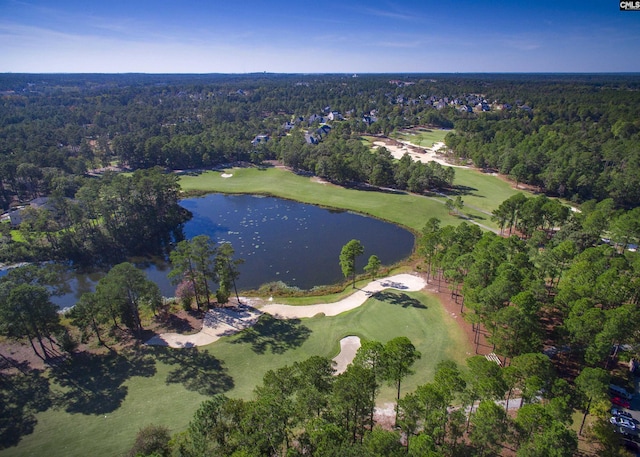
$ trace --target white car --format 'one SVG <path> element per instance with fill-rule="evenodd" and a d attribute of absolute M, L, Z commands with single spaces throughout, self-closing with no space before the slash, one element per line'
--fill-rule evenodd
<path fill-rule="evenodd" d="M 618 416 L 611 416 L 610 421 L 613 425 L 626 428 L 631 430 L 635 430 L 636 429 L 636 425 L 630 420 L 626 418 Z"/>

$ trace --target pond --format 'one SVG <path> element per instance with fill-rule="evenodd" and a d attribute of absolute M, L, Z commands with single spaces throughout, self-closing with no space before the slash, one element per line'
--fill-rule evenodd
<path fill-rule="evenodd" d="M 244 259 L 237 284 L 240 290 L 256 289 L 265 283 L 278 281 L 306 290 L 316 286 L 332 284 L 344 280 L 339 263 L 339 257 L 342 247 L 352 239 L 360 240 L 366 252 L 357 259 L 357 268 L 360 273 L 370 255 L 376 254 L 385 266 L 402 260 L 411 254 L 415 239 L 410 231 L 389 223 L 346 211 L 338 211 L 276 198 L 247 195 L 208 194 L 202 197 L 183 199 L 180 204 L 193 213 L 193 218 L 185 224 L 184 232 L 187 239 L 205 233 L 218 243 L 230 242 L 235 250 L 235 258 Z M 169 297 L 174 295 L 175 287 L 167 278 L 171 266 L 164 259 L 132 259 L 133 264 L 145 270 L 149 278 L 158 284 L 163 295 Z M 63 307 L 72 306 L 81 294 L 92 289 L 101 273 L 89 275 L 72 274 L 68 281 L 73 293 L 54 298 L 54 302 Z"/>

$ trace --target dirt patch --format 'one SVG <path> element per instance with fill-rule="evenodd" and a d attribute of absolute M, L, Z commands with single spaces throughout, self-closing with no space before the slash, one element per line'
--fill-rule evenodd
<path fill-rule="evenodd" d="M 436 296 L 449 316 L 456 321 L 458 325 L 463 331 L 469 344 L 474 349 L 466 355 L 470 357 L 477 354 L 482 355 L 486 355 L 492 352 L 493 346 L 487 341 L 485 332 L 482 328 L 479 333 L 479 342 L 476 349 L 476 334 L 471 323 L 464 319 L 464 315 L 467 309 L 462 306 L 463 300 L 462 295 L 452 294 L 448 283 L 442 278 L 435 277 L 430 277 L 425 290 Z"/>

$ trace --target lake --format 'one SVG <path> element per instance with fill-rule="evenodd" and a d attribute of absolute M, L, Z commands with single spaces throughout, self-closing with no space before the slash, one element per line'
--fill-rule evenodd
<path fill-rule="evenodd" d="M 357 259 L 357 268 L 360 273 L 371 255 L 376 254 L 384 265 L 391 265 L 408 257 L 412 251 L 415 239 L 410 231 L 389 223 L 350 212 L 333 210 L 272 197 L 245 195 L 208 194 L 202 197 L 183 199 L 180 204 L 193 213 L 193 218 L 185 224 L 184 232 L 187 239 L 205 233 L 218 243 L 230 242 L 235 250 L 235 258 L 245 259 L 239 268 L 240 274 L 237 285 L 240 290 L 256 289 L 265 283 L 279 281 L 305 290 L 322 285 L 334 284 L 344 279 L 339 264 L 339 257 L 342 247 L 353 238 L 361 241 L 366 253 Z M 175 287 L 167 278 L 171 266 L 164 259 L 132 259 L 133 264 L 145 270 L 149 278 L 158 284 L 163 295 L 169 297 L 174 295 Z M 89 275 L 70 274 L 69 284 L 73 292 L 60 297 L 54 297 L 53 301 L 62 307 L 72 306 L 83 292 L 91 291 L 103 272 Z"/>

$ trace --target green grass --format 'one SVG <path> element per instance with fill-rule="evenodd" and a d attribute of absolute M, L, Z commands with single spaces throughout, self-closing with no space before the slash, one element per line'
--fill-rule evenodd
<path fill-rule="evenodd" d="M 436 363 L 447 358 L 462 364 L 471 351 L 464 334 L 434 297 L 421 292 L 404 293 L 396 291 L 369 300 L 360 307 L 337 316 L 274 322 L 268 317 L 253 328 L 195 351 L 151 347 L 143 358 L 131 357 L 125 362 L 107 364 L 109 369 L 78 368 L 79 374 L 74 378 L 89 394 L 91 401 L 84 401 L 81 388 L 57 387 L 59 408 L 51 408 L 36 415 L 37 423 L 34 434 L 24 435 L 19 445 L 0 452 L 2 456 L 40 455 L 57 456 L 120 455 L 131 446 L 138 430 L 149 424 L 165 425 L 175 432 L 183 430 L 206 394 L 221 392 L 235 398 L 251 398 L 253 390 L 266 371 L 304 360 L 313 355 L 333 357 L 339 352 L 339 340 L 348 334 L 385 342 L 397 336 L 407 336 L 424 356 L 415 365 L 415 373 L 403 381 L 403 394 L 432 379 Z M 379 403 L 394 400 L 394 388 L 384 386 L 379 397 Z M 67 412 L 71 405 L 86 412 Z M 111 401 L 117 407 L 109 408 Z"/>
<path fill-rule="evenodd" d="M 282 325 L 276 335 L 253 335 L 249 338 L 243 333 L 210 345 L 210 351 L 214 356 L 226 362 L 231 376 L 238 382 L 228 395 L 246 398 L 250 395 L 257 379 L 261 379 L 265 372 L 272 368 L 303 360 L 315 354 L 332 358 L 339 352 L 339 339 L 349 335 L 385 342 L 397 336 L 407 336 L 425 356 L 415 365 L 416 373 L 404 382 L 403 392 L 414 390 L 416 386 L 432 380 L 435 366 L 440 360 L 448 358 L 462 364 L 472 349 L 467 345 L 464 334 L 434 297 L 421 292 L 399 293 L 383 293 L 384 300 L 370 299 L 362 306 L 334 317 L 318 317 L 296 320 L 297 325 Z M 392 388 L 384 388 L 378 401 L 390 401 L 395 396 Z M 287 338 L 302 344 L 292 343 L 289 349 L 280 353 L 285 346 Z M 247 372 L 251 372 L 252 381 L 246 382 Z"/>
<path fill-rule="evenodd" d="M 431 129 L 421 128 L 419 129 L 414 129 L 410 132 L 406 130 L 394 132 L 391 136 L 392 138 L 410 142 L 415 145 L 428 148 L 432 147 L 436 143 L 443 142 L 446 135 L 453 130 Z"/>
<path fill-rule="evenodd" d="M 485 211 L 490 212 L 496 208 L 505 200 L 517 193 L 522 193 L 529 197 L 533 196 L 533 194 L 525 190 L 513 188 L 511 184 L 495 176 L 472 169 L 456 168 L 455 173 L 454 185 L 458 187 L 462 192 L 463 201 Z"/>
<path fill-rule="evenodd" d="M 230 178 L 222 178 L 220 172 L 207 172 L 197 175 L 181 177 L 180 183 L 184 192 L 210 192 L 267 194 L 307 203 L 350 210 L 392 222 L 417 231 L 421 230 L 428 219 L 432 217 L 440 218 L 444 226 L 450 224 L 457 225 L 463 220 L 449 214 L 443 204 L 428 198 L 404 193 L 390 193 L 349 189 L 328 184 L 320 184 L 307 177 L 297 175 L 286 170 L 273 168 L 261 170 L 250 168 L 237 168 L 226 171 L 234 176 Z M 465 209 L 465 213 L 487 225 L 493 224 L 486 215 L 471 209 Z"/>

